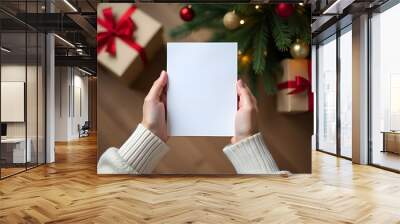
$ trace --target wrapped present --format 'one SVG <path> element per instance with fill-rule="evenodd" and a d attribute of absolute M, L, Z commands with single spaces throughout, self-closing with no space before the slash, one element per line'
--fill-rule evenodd
<path fill-rule="evenodd" d="M 118 78 L 128 83 L 134 80 L 143 69 L 146 64 L 157 52 L 163 46 L 162 28 L 161 24 L 130 3 L 99 3 L 97 13 L 97 58 L 98 62 Z"/>
<path fill-rule="evenodd" d="M 283 74 L 278 81 L 277 106 L 278 112 L 289 113 L 296 113 L 312 111 L 313 109 L 313 94 L 311 88 L 311 62 L 307 59 L 286 59 L 281 62 L 283 70 Z"/>

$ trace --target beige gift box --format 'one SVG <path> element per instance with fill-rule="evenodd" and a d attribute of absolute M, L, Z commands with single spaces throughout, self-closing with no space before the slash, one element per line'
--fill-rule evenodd
<path fill-rule="evenodd" d="M 100 64 L 113 74 L 124 82 L 129 83 L 135 80 L 140 73 L 144 68 L 145 64 L 136 50 L 132 48 L 119 38 L 115 38 L 116 50 L 116 55 L 114 56 L 109 53 L 104 49 L 98 53 L 97 58 L 99 64 Z M 131 18 L 138 28 L 134 32 L 133 40 L 143 48 L 146 55 L 147 61 L 151 60 L 163 45 L 162 25 L 154 19 L 139 9 L 136 9 L 131 16 Z M 97 14 L 98 18 L 103 18 L 103 9 L 111 7 L 115 21 L 117 22 L 127 9 L 134 4 L 128 3 L 99 3 L 97 9 Z M 102 26 L 97 23 L 97 32 L 102 32 L 107 30 Z"/>
<path fill-rule="evenodd" d="M 295 89 L 293 88 L 286 88 L 278 91 L 277 96 L 277 111 L 285 113 L 298 113 L 305 112 L 309 111 L 309 97 L 308 90 L 303 91 L 299 93 L 293 94 L 287 94 Z M 283 70 L 283 74 L 278 80 L 277 84 L 283 83 L 288 81 L 292 81 L 296 80 L 296 76 L 300 76 L 306 79 L 310 82 L 309 77 L 309 60 L 305 59 L 284 59 L 281 63 Z"/>

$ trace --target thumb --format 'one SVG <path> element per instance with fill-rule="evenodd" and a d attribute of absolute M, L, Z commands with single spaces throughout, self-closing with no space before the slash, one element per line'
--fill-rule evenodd
<path fill-rule="evenodd" d="M 239 99 L 239 106 L 241 107 L 247 105 L 251 105 L 252 103 L 252 99 L 249 90 L 246 86 L 246 85 L 242 80 L 238 80 L 237 84 L 237 88 Z"/>
<path fill-rule="evenodd" d="M 168 80 L 167 73 L 163 70 L 160 75 L 158 79 L 154 82 L 147 96 L 145 97 L 149 100 L 158 100 L 163 92 L 164 88 L 166 85 Z"/>

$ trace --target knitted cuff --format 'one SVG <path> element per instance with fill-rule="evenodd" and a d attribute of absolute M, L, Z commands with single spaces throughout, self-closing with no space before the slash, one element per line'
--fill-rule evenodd
<path fill-rule="evenodd" d="M 238 174 L 274 174 L 280 171 L 279 170 L 272 156 L 268 150 L 260 133 L 254 135 L 240 141 L 234 144 L 226 146 L 223 150 L 225 154 L 229 159 L 233 165 L 235 169 Z"/>
<path fill-rule="evenodd" d="M 123 159 L 139 174 L 147 174 L 151 173 L 163 156 L 169 151 L 169 147 L 157 136 L 147 129 L 141 124 L 139 124 L 136 129 L 133 133 L 128 139 L 120 148 L 118 152 Z"/>

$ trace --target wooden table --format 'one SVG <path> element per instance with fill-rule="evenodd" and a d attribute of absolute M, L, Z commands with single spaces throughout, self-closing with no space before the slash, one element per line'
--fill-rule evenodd
<path fill-rule="evenodd" d="M 390 152 L 398 154 L 400 154 L 400 131 L 384 131 L 380 132 L 383 134 L 383 148 L 382 152 Z"/>

